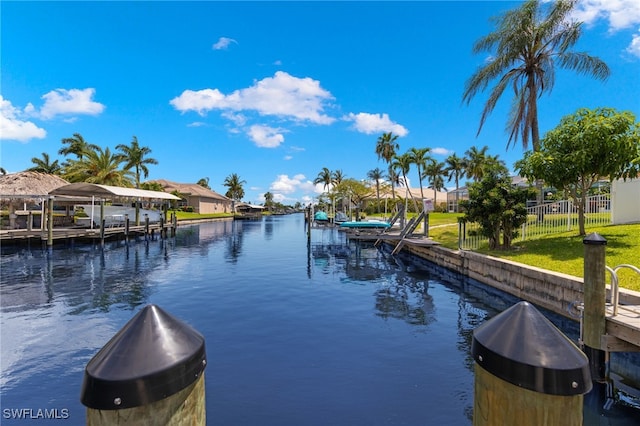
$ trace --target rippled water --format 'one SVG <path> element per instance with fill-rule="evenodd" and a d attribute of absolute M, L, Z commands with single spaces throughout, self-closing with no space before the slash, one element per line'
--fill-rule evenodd
<path fill-rule="evenodd" d="M 259 222 L 219 222 L 179 228 L 176 237 L 165 240 L 121 242 L 54 249 L 51 253 L 37 249 L 3 249 L 1 260 L 1 408 L 66 409 L 72 424 L 84 424 L 85 410 L 79 400 L 84 367 L 100 348 L 140 309 L 151 302 L 191 325 L 205 336 L 208 364 L 205 373 L 208 425 L 471 425 L 473 402 L 473 361 L 469 352 L 473 329 L 513 301 L 459 282 L 456 278 L 381 252 L 370 244 L 345 241 L 344 235 L 331 229 L 313 229 L 311 243 L 307 242 L 303 215 L 269 217 Z M 14 423 L 4 415 L 1 423 Z"/>

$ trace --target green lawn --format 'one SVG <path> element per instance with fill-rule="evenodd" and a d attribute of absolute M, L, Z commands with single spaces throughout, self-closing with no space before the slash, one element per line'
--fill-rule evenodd
<path fill-rule="evenodd" d="M 221 213 L 203 214 L 187 212 L 179 211 L 169 211 L 169 216 L 172 212 L 176 214 L 178 221 L 185 220 L 195 219 L 199 219 L 218 218 L 233 217 L 233 215 L 228 213 Z"/>
<path fill-rule="evenodd" d="M 583 262 L 584 250 L 583 237 L 578 236 L 576 231 L 571 231 L 542 236 L 522 242 L 516 242 L 512 250 L 506 251 L 489 251 L 487 247 L 476 250 L 478 252 L 538 267 L 579 277 L 583 276 L 584 260 Z M 640 268 L 640 223 L 630 225 L 608 225 L 588 228 L 587 233 L 597 232 L 607 240 L 607 244 L 605 253 L 607 266 L 613 267 L 623 264 L 629 264 Z M 458 249 L 458 227 L 452 218 L 450 226 L 430 227 L 430 236 L 444 246 L 453 249 Z M 640 275 L 625 267 L 618 272 L 621 287 L 640 291 Z"/>

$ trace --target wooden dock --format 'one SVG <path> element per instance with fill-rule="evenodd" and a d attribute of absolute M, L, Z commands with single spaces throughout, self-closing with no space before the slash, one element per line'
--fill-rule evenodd
<path fill-rule="evenodd" d="M 164 232 L 170 232 L 172 228 L 171 223 L 162 225 L 157 223 L 147 225 L 129 226 L 128 230 L 124 227 L 105 227 L 103 235 L 100 228 L 91 229 L 74 227 L 66 228 L 61 227 L 53 229 L 52 236 L 53 241 L 62 241 L 79 240 L 92 241 L 104 239 L 123 239 L 129 237 L 141 236 Z M 16 243 L 28 241 L 41 241 L 46 244 L 48 240 L 48 231 L 37 229 L 32 230 L 22 229 L 15 229 L 13 230 L 0 230 L 0 243 L 5 244 Z"/>

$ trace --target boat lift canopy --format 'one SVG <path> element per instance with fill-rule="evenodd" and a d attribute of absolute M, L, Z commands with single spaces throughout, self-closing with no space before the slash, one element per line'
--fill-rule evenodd
<path fill-rule="evenodd" d="M 172 194 L 164 192 L 112 186 L 98 184 L 84 183 L 73 183 L 56 188 L 48 193 L 51 195 L 57 195 L 76 196 L 89 197 L 93 196 L 104 197 L 117 197 L 156 200 L 180 200 L 180 198 Z"/>

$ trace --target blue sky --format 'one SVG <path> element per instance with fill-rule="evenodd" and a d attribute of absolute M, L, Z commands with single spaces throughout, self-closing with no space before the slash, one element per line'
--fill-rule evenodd
<path fill-rule="evenodd" d="M 159 164 L 151 167 L 148 178 L 190 183 L 207 176 L 214 191 L 224 194 L 223 180 L 234 172 L 245 182 L 245 201 L 261 203 L 267 190 L 283 203 L 308 202 L 323 190 L 311 184 L 323 167 L 342 171 L 347 178 L 363 179 L 373 167 L 387 168 L 375 153 L 375 141 L 384 131 L 399 134 L 400 154 L 412 147 L 430 147 L 434 158 L 441 161 L 454 152 L 460 157 L 472 146 L 489 146 L 489 154 L 500 156 L 510 168 L 524 153 L 520 143 L 508 150 L 505 126 L 511 96 L 507 92 L 476 138 L 480 115 L 487 93 L 480 93 L 468 106 L 461 101 L 465 80 L 488 59 L 486 54 L 472 54 L 472 43 L 493 29 L 490 18 L 521 3 L 499 1 L 342 2 L 1 2 L 0 165 L 11 173 L 32 167 L 31 159 L 45 152 L 58 159 L 62 139 L 79 132 L 87 141 L 106 148 L 129 143 L 135 135 L 141 145 L 150 147 Z M 606 83 L 559 69 L 553 91 L 539 101 L 541 133 L 546 132 L 579 108 L 604 106 L 633 111 L 640 120 L 640 3 L 636 0 L 582 0 L 575 17 L 585 22 L 584 33 L 576 49 L 604 59 L 612 70 Z M 417 187 L 417 176 L 414 170 L 409 177 Z"/>

